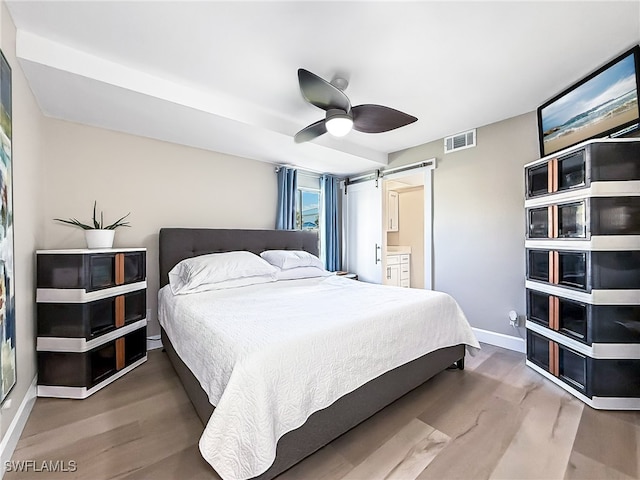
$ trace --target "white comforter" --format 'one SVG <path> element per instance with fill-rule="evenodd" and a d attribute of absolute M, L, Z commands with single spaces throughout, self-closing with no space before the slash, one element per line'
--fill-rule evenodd
<path fill-rule="evenodd" d="M 336 400 L 377 376 L 439 348 L 462 343 L 479 348 L 477 341 L 457 303 L 448 295 L 440 292 L 375 285 L 333 276 L 329 277 L 286 281 L 187 295 L 174 296 L 167 286 L 159 291 L 159 320 L 180 356 L 198 379 L 215 408 L 199 443 L 202 455 L 224 479 L 246 479 L 264 473 L 274 461 L 277 441 L 282 435 L 301 426 L 311 414 L 330 405 Z"/>

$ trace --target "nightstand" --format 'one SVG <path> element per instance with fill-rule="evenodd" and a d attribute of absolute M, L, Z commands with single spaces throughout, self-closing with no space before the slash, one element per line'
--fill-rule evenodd
<path fill-rule="evenodd" d="M 37 271 L 37 322 L 38 396 L 82 399 L 89 396 L 146 361 L 146 249 L 142 248 L 124 249 L 98 249 L 42 250 L 36 251 Z"/>

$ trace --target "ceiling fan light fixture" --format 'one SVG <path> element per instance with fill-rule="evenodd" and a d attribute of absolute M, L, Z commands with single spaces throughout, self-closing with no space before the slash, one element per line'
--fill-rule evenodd
<path fill-rule="evenodd" d="M 326 133 L 339 137 L 347 135 L 352 129 L 364 133 L 384 133 L 408 125 L 419 120 L 415 117 L 392 108 L 374 104 L 365 104 L 353 106 L 343 90 L 349 83 L 343 78 L 334 78 L 331 83 L 302 68 L 297 70 L 300 90 L 305 100 L 312 105 L 326 111 L 326 117 L 309 125 L 295 134 L 294 139 L 296 143 L 307 142 Z"/>
<path fill-rule="evenodd" d="M 344 136 L 352 130 L 353 126 L 353 120 L 351 116 L 344 111 L 331 109 L 327 113 L 325 124 L 327 131 L 332 135 L 338 137 Z"/>

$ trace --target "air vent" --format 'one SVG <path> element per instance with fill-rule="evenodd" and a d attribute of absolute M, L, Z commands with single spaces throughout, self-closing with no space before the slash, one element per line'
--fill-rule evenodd
<path fill-rule="evenodd" d="M 444 154 L 459 150 L 474 147 L 476 146 L 476 130 L 475 129 L 444 138 Z"/>

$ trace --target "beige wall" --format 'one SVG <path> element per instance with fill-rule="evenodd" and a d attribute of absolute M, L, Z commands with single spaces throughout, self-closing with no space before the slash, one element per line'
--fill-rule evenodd
<path fill-rule="evenodd" d="M 83 221 L 90 221 L 94 199 L 105 215 L 105 221 L 113 221 L 130 211 L 131 228 L 117 228 L 114 247 L 147 247 L 148 306 L 151 310 L 149 335 L 160 333 L 156 321 L 158 278 L 158 231 L 162 227 L 261 228 L 273 228 L 275 223 L 277 188 L 274 165 L 255 161 L 53 119 L 46 119 L 44 141 L 47 147 L 44 175 L 46 179 L 44 190 L 44 216 L 45 248 L 72 248 L 85 246 L 83 230 L 55 222 L 53 218 L 75 217 Z"/>
<path fill-rule="evenodd" d="M 1 432 L 3 439 L 36 374 L 35 329 L 35 273 L 34 250 L 41 246 L 43 235 L 42 227 L 43 223 L 42 206 L 44 199 L 42 192 L 43 183 L 42 140 L 42 125 L 44 120 L 31 92 L 15 55 L 15 27 L 3 1 L 0 6 L 0 47 L 12 69 L 12 110 L 13 132 L 12 145 L 13 167 L 14 243 L 15 296 L 16 328 L 17 382 L 1 409 Z"/>
<path fill-rule="evenodd" d="M 432 142 L 392 154 L 389 166 L 394 167 L 434 157 L 439 161 L 433 175 L 434 267 L 434 288 L 451 294 L 460 304 L 473 327 L 513 336 L 524 335 L 524 328 L 517 332 L 508 324 L 508 311 L 514 309 L 522 316 L 525 312 L 524 276 L 525 272 L 524 237 L 525 231 L 523 165 L 539 157 L 537 142 L 536 118 L 533 112 L 477 129 L 477 147 L 444 155 L 443 140 Z"/>

